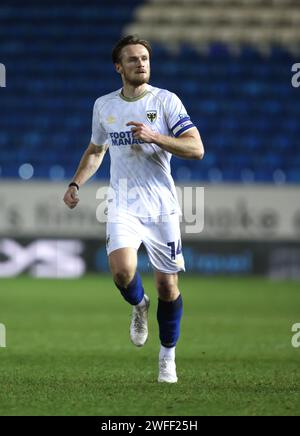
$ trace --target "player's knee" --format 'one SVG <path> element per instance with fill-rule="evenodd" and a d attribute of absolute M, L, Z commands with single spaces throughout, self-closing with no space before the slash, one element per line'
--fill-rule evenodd
<path fill-rule="evenodd" d="M 178 284 L 165 282 L 163 281 L 159 281 L 157 285 L 158 294 L 160 299 L 164 301 L 173 301 L 177 299 L 179 295 L 179 291 L 177 285 Z"/>
<path fill-rule="evenodd" d="M 115 273 L 114 276 L 114 280 L 117 285 L 122 288 L 127 288 L 131 281 L 133 280 L 135 272 L 131 271 L 127 269 L 123 269 L 125 270 L 120 270 Z"/>

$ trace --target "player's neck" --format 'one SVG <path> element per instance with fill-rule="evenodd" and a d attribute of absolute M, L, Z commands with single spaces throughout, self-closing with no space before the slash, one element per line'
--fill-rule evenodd
<path fill-rule="evenodd" d="M 138 98 L 140 96 L 145 93 L 145 92 L 147 88 L 147 83 L 145 83 L 137 87 L 127 84 L 123 84 L 123 87 L 121 92 L 124 97 L 130 99 Z"/>

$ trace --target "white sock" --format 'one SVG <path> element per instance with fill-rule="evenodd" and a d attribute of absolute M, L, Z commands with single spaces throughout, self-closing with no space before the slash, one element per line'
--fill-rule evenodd
<path fill-rule="evenodd" d="M 140 303 L 139 303 L 135 306 L 138 308 L 144 308 L 146 306 L 146 302 L 144 296 Z"/>
<path fill-rule="evenodd" d="M 177 347 L 168 348 L 161 345 L 159 356 L 159 359 L 175 360 L 175 348 Z"/>

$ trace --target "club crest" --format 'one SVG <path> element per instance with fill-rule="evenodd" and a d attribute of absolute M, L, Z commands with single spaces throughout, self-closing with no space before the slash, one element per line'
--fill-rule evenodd
<path fill-rule="evenodd" d="M 152 111 L 147 111 L 147 117 L 149 121 L 153 124 L 156 121 L 157 117 L 157 111 L 155 110 L 150 110 Z"/>

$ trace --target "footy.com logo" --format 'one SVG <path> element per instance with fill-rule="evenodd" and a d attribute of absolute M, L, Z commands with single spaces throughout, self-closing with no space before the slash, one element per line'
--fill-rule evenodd
<path fill-rule="evenodd" d="M 172 190 L 166 189 L 162 195 L 160 191 L 155 193 L 155 187 L 151 190 L 136 186 L 130 188 L 130 182 L 125 178 L 119 180 L 117 190 L 110 187 L 104 186 L 98 189 L 96 195 L 96 199 L 101 201 L 96 210 L 96 217 L 99 223 L 112 222 L 118 222 L 122 215 L 127 212 L 130 214 L 139 216 L 148 221 L 155 222 L 167 222 L 170 214 L 176 213 L 180 213 L 180 221 L 184 223 L 185 227 L 185 233 L 194 234 L 198 234 L 202 232 L 204 228 L 204 187 L 198 187 L 194 186 L 188 187 L 176 187 L 174 193 Z M 180 211 L 183 211 L 181 216 Z"/>
<path fill-rule="evenodd" d="M 0 63 L 0 87 L 6 87 L 6 69 L 4 64 Z"/>

